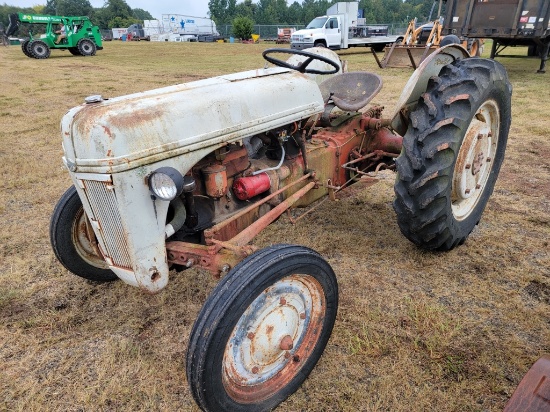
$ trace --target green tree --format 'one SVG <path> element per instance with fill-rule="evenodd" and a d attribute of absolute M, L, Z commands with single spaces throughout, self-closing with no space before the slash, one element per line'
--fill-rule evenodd
<path fill-rule="evenodd" d="M 232 23 L 233 27 L 233 32 L 234 36 L 243 40 L 247 40 L 250 39 L 252 34 L 254 25 L 254 21 L 248 17 L 243 16 L 239 16 L 234 19 Z"/>
<path fill-rule="evenodd" d="M 235 12 L 236 16 L 241 16 L 248 17 L 253 20 L 257 20 L 257 5 L 250 0 L 245 0 L 245 1 L 236 5 Z"/>
<path fill-rule="evenodd" d="M 236 0 L 209 0 L 208 7 L 209 5 L 209 16 L 217 25 L 230 24 L 231 20 L 235 17 L 236 9 Z"/>
<path fill-rule="evenodd" d="M 56 15 L 67 16 L 91 16 L 93 9 L 90 2 L 87 0 L 57 0 L 57 6 Z"/>
<path fill-rule="evenodd" d="M 141 21 L 146 20 L 153 20 L 153 17 L 149 12 L 144 10 L 140 8 L 134 8 L 133 10 L 132 8 L 133 17 Z"/>

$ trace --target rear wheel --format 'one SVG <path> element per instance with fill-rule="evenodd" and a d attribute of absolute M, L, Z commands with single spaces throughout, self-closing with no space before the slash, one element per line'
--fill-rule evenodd
<path fill-rule="evenodd" d="M 464 242 L 479 221 L 494 187 L 504 156 L 511 118 L 511 93 L 512 89 L 503 66 L 494 60 L 471 58 L 457 61 L 444 67 L 439 74 L 430 80 L 427 91 L 421 96 L 417 108 L 409 115 L 409 126 L 403 140 L 402 152 L 396 163 L 398 173 L 395 188 L 396 197 L 394 204 L 399 226 L 403 234 L 415 244 L 428 249 L 449 250 Z"/>
<path fill-rule="evenodd" d="M 21 48 L 24 54 L 28 57 L 33 58 L 33 56 L 31 53 L 29 48 L 30 40 L 24 40 L 21 44 Z"/>
<path fill-rule="evenodd" d="M 192 330 L 187 357 L 187 376 L 194 398 L 204 411 L 270 411 L 297 390 L 310 373 L 321 356 L 330 336 L 335 320 L 338 301 L 338 288 L 335 275 L 328 263 L 317 253 L 304 247 L 289 245 L 277 245 L 259 251 L 239 263 L 216 287 L 204 305 Z"/>
<path fill-rule="evenodd" d="M 96 50 L 97 50 L 95 43 L 89 39 L 80 39 L 77 45 L 78 50 L 82 56 L 92 56 L 96 54 Z"/>
<path fill-rule="evenodd" d="M 100 254 L 96 239 L 75 188 L 73 185 L 62 195 L 55 208 L 50 223 L 50 241 L 54 252 L 57 258 L 64 267 L 74 274 L 89 280 L 98 281 L 112 281 L 118 278 L 110 269 Z"/>
<path fill-rule="evenodd" d="M 34 40 L 28 45 L 28 49 L 33 58 L 40 59 L 45 59 L 49 57 L 50 55 L 50 49 L 48 45 L 43 41 L 39 40 Z"/>

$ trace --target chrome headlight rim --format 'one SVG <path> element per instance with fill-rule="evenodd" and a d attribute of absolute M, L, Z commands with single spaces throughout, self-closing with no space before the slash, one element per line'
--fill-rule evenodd
<path fill-rule="evenodd" d="M 148 185 L 150 191 L 155 198 L 166 201 L 171 201 L 182 193 L 184 184 L 184 179 L 181 173 L 176 169 L 172 167 L 160 167 L 151 173 L 148 177 Z"/>

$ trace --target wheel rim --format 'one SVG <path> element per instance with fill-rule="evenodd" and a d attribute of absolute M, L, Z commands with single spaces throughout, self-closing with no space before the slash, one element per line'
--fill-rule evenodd
<path fill-rule="evenodd" d="M 40 56 L 44 56 L 45 55 L 47 50 L 44 46 L 40 44 L 36 44 L 33 49 L 36 55 Z"/>
<path fill-rule="evenodd" d="M 478 50 L 479 46 L 477 41 L 474 40 L 471 46 L 470 51 L 470 56 L 474 57 L 478 56 Z"/>
<path fill-rule="evenodd" d="M 80 208 L 75 217 L 72 228 L 72 238 L 75 249 L 79 256 L 87 263 L 93 266 L 104 269 L 109 269 L 107 264 L 100 254 L 100 252 L 97 246 L 95 236 L 89 224 L 89 222 L 82 208 Z"/>
<path fill-rule="evenodd" d="M 458 220 L 465 220 L 474 209 L 482 195 L 492 170 L 492 164 L 497 150 L 500 119 L 497 103 L 493 100 L 487 100 L 480 107 L 473 118 L 466 132 L 458 154 L 453 176 L 452 194 L 451 198 L 453 215 Z"/>
<path fill-rule="evenodd" d="M 93 50 L 93 46 L 90 40 L 83 40 L 81 43 L 81 51 L 85 54 L 91 54 Z"/>
<path fill-rule="evenodd" d="M 224 352 L 222 375 L 225 389 L 231 398 L 240 403 L 256 402 L 267 398 L 291 381 L 315 348 L 318 336 L 320 335 L 325 314 L 325 295 L 322 287 L 316 279 L 309 275 L 291 275 L 280 280 L 264 290 L 250 305 L 240 318 L 229 339 Z"/>

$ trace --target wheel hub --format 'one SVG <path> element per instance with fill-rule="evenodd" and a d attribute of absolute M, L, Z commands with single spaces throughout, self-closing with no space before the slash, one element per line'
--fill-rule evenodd
<path fill-rule="evenodd" d="M 267 396 L 293 377 L 301 367 L 302 360 L 306 360 L 313 349 L 325 311 L 323 289 L 313 277 L 306 275 L 291 275 L 275 283 L 263 291 L 248 307 L 235 326 L 224 353 L 223 366 L 224 385 L 231 396 L 241 401 L 248 398 L 248 394 L 251 390 L 258 396 Z"/>
<path fill-rule="evenodd" d="M 483 192 L 492 169 L 491 164 L 492 158 L 496 152 L 498 140 L 498 133 L 500 122 L 498 109 L 496 103 L 492 100 L 487 100 L 478 110 L 467 130 L 459 151 L 453 174 L 452 194 L 451 198 L 453 214 L 457 220 L 462 220 L 468 217 L 477 204 Z"/>

